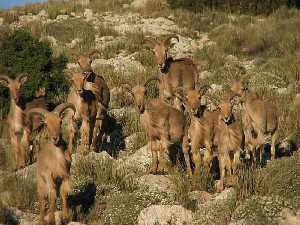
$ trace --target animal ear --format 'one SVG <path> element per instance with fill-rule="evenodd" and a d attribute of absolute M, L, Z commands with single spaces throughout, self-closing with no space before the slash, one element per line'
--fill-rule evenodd
<path fill-rule="evenodd" d="M 75 115 L 76 109 L 74 105 L 75 104 L 70 103 L 63 103 L 57 106 L 56 107 L 53 111 L 53 112 L 57 113 L 61 118 L 65 110 L 70 109 L 72 109 Z"/>
<path fill-rule="evenodd" d="M 28 78 L 28 74 L 27 73 L 24 73 L 20 74 L 17 78 L 17 79 L 22 85 L 26 82 Z"/>
<path fill-rule="evenodd" d="M 153 37 L 147 36 L 144 37 L 144 42 L 147 43 L 149 43 L 150 44 L 152 48 L 156 45 L 158 44 L 157 39 L 156 41 Z"/>
<path fill-rule="evenodd" d="M 4 75 L 0 75 L 0 84 L 1 84 L 7 87 L 9 85 L 10 79 L 9 77 Z"/>
<path fill-rule="evenodd" d="M 173 34 L 168 36 L 167 36 L 164 42 L 164 46 L 168 49 L 174 46 L 174 44 L 171 44 L 171 40 L 174 38 L 177 39 L 178 43 L 179 41 L 179 37 L 177 35 Z"/>

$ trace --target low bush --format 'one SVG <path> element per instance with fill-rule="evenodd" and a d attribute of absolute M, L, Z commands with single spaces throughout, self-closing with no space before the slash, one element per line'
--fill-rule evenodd
<path fill-rule="evenodd" d="M 31 36 L 31 34 L 23 30 L 17 30 L 12 33 L 9 33 L 0 40 L 0 72 L 3 74 L 7 74 L 10 78 L 14 78 L 22 73 L 27 73 L 29 77 L 22 90 L 22 95 L 26 101 L 30 101 L 34 97 L 37 90 L 42 87 L 45 87 L 46 91 L 46 99 L 49 104 L 54 105 L 64 101 L 65 95 L 69 87 L 69 82 L 64 75 L 63 71 L 65 68 L 67 62 L 67 58 L 63 55 L 61 55 L 56 58 L 53 57 L 53 53 L 48 43 L 42 42 Z M 8 101 L 8 89 L 1 86 L 0 91 L 1 100 L 0 104 L 3 108 L 1 113 L 7 113 L 9 105 Z"/>

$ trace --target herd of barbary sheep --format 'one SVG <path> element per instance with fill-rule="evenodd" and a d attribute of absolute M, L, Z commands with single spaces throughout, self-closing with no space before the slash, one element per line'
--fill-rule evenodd
<path fill-rule="evenodd" d="M 245 150 L 252 160 L 262 160 L 265 141 L 271 142 L 271 160 L 275 159 L 275 148 L 278 125 L 278 117 L 276 107 L 250 91 L 244 86 L 242 81 L 232 81 L 231 92 L 219 102 L 218 110 L 210 111 L 201 105 L 201 100 L 210 87 L 205 85 L 196 88 L 198 73 L 194 62 L 189 58 L 174 59 L 167 54 L 170 47 L 172 38 L 180 39 L 175 35 L 170 35 L 162 43 L 151 37 L 145 37 L 145 42 L 149 43 L 157 61 L 158 66 L 161 72 L 159 76 L 153 76 L 142 85 L 122 84 L 122 88 L 132 96 L 140 116 L 140 122 L 143 126 L 148 142 L 148 148 L 152 155 L 152 161 L 149 172 L 153 174 L 161 174 L 165 172 L 165 153 L 169 151 L 171 145 L 175 143 L 181 144 L 187 171 L 189 175 L 197 175 L 202 165 L 209 171 L 212 163 L 213 153 L 217 153 L 220 172 L 220 181 L 217 188 L 219 192 L 223 190 L 225 178 L 234 183 L 236 170 L 240 162 L 240 153 Z M 57 106 L 53 111 L 49 112 L 45 104 L 35 100 L 27 104 L 24 109 L 20 104 L 20 89 L 27 78 L 27 74 L 21 74 L 14 80 L 4 75 L 0 76 L 0 83 L 8 87 L 10 91 L 10 110 L 7 119 L 9 126 L 9 134 L 12 154 L 17 168 L 25 167 L 28 163 L 28 153 L 31 145 L 30 141 L 33 130 L 44 124 L 47 130 L 47 140 L 39 140 L 41 148 L 37 155 L 37 178 L 38 196 L 40 204 L 40 225 L 44 225 L 46 202 L 49 202 L 49 211 L 48 224 L 54 224 L 55 202 L 60 192 L 63 203 L 63 219 L 67 221 L 69 216 L 67 200 L 67 196 L 71 192 L 70 175 L 69 171 L 75 140 L 76 132 L 80 133 L 80 142 L 77 152 L 83 154 L 96 150 L 97 140 L 103 138 L 102 123 L 107 117 L 107 111 L 110 99 L 110 90 L 103 77 L 95 74 L 91 67 L 90 55 L 80 57 L 78 61 L 82 72 L 70 75 L 72 86 L 66 102 Z M 145 99 L 148 84 L 153 81 L 158 81 L 159 91 L 159 98 L 149 100 Z M 232 110 L 235 103 L 242 106 L 241 120 L 236 117 Z M 66 121 L 67 127 L 67 140 L 62 141 L 62 121 Z M 187 114 L 190 119 L 185 119 Z"/>

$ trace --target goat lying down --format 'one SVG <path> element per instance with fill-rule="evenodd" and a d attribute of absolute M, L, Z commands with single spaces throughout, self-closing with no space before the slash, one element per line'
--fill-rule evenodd
<path fill-rule="evenodd" d="M 191 174 L 188 148 L 187 137 L 185 133 L 185 118 L 182 112 L 169 105 L 160 99 L 154 99 L 147 101 L 145 99 L 146 89 L 145 85 L 137 85 L 133 88 L 129 85 L 122 85 L 133 97 L 140 114 L 140 121 L 145 131 L 148 141 L 148 147 L 152 154 L 152 163 L 149 172 L 154 174 L 159 173 L 165 173 L 165 153 L 169 151 L 171 144 L 178 143 L 182 145 L 185 161 L 189 172 Z M 159 161 L 158 158 L 158 151 L 159 153 Z"/>
<path fill-rule="evenodd" d="M 76 109 L 73 104 L 63 103 L 55 108 L 51 113 L 46 110 L 41 108 L 33 108 L 27 112 L 28 121 L 31 121 L 31 117 L 36 114 L 41 115 L 47 128 L 49 140 L 43 143 L 37 157 L 37 185 L 38 197 L 40 205 L 40 225 L 45 225 L 45 214 L 46 202 L 49 201 L 49 211 L 48 224 L 55 224 L 55 218 L 54 214 L 56 206 L 56 200 L 60 192 L 63 203 L 63 220 L 67 221 L 69 217 L 69 210 L 67 200 L 68 195 L 71 191 L 70 174 L 69 167 L 70 169 L 70 163 L 66 148 L 61 136 L 61 122 L 63 114 L 67 109 L 72 109 L 75 114 Z"/>

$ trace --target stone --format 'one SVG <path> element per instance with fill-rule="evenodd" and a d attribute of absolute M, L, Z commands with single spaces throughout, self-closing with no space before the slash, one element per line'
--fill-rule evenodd
<path fill-rule="evenodd" d="M 69 19 L 69 15 L 58 15 L 56 18 L 57 21 L 60 21 Z"/>
<path fill-rule="evenodd" d="M 73 40 L 69 43 L 66 43 L 66 47 L 70 48 L 74 48 L 83 40 L 81 39 L 77 38 Z"/>
<path fill-rule="evenodd" d="M 213 200 L 213 195 L 205 191 L 193 191 L 188 193 L 188 197 L 190 201 L 195 202 L 195 206 L 196 205 L 198 209 L 200 205 L 208 202 Z"/>
<path fill-rule="evenodd" d="M 141 169 L 141 171 L 147 172 L 151 161 L 150 158 L 150 152 L 148 152 L 148 149 L 146 144 L 145 146 L 136 151 L 134 154 L 130 155 L 127 159 L 127 161 L 133 164 L 134 164 Z"/>
<path fill-rule="evenodd" d="M 142 210 L 138 218 L 138 225 L 156 225 L 154 224 L 166 225 L 170 224 L 174 225 L 178 225 L 191 224 L 192 222 L 193 217 L 192 215 L 192 211 L 186 209 L 180 205 L 153 205 Z"/>
<path fill-rule="evenodd" d="M 90 21 L 94 19 L 93 14 L 93 13 L 92 9 L 85 9 L 84 14 L 83 14 L 86 19 L 86 21 Z"/>
<path fill-rule="evenodd" d="M 38 14 L 39 18 L 40 17 L 48 18 L 49 16 L 45 9 L 42 9 Z"/>
<path fill-rule="evenodd" d="M 4 18 L 0 17 L 0 25 L 1 27 L 4 23 Z"/>
<path fill-rule="evenodd" d="M 213 73 L 209 71 L 202 71 L 201 73 L 200 71 L 199 78 L 202 79 L 208 79 L 212 77 L 213 75 Z"/>
<path fill-rule="evenodd" d="M 174 185 L 171 179 L 171 176 L 169 175 L 156 175 L 148 174 L 138 178 L 138 183 L 141 188 L 145 188 L 146 187 L 149 191 L 153 192 L 157 192 L 172 193 L 170 194 L 174 193 Z"/>
<path fill-rule="evenodd" d="M 166 0 L 134 0 L 131 4 L 132 7 L 138 9 L 142 9 L 146 8 L 149 4 L 153 3 L 154 5 L 154 3 L 166 5 Z"/>
<path fill-rule="evenodd" d="M 281 218 L 279 218 L 278 225 L 300 225 L 300 210 L 299 210 L 296 212 L 295 212 L 288 208 L 284 208 L 281 212 Z"/>

